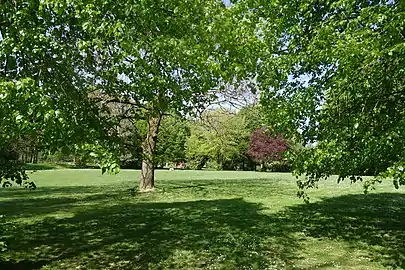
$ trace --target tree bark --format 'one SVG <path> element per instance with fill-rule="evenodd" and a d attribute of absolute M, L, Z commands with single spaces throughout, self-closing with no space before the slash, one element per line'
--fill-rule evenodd
<path fill-rule="evenodd" d="M 148 131 L 145 139 L 142 145 L 143 156 L 141 173 L 140 180 L 140 191 L 151 191 L 155 188 L 154 179 L 154 172 L 155 166 L 154 161 L 154 157 L 156 145 L 160 123 L 163 115 L 159 113 L 158 115 L 150 117 L 148 123 Z"/>

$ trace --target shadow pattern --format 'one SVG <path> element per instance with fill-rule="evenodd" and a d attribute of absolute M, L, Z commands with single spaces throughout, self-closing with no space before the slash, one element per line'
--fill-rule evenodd
<path fill-rule="evenodd" d="M 67 187 L 53 190 L 52 192 L 71 194 L 77 188 L 76 194 L 83 195 L 76 198 L 43 197 L 31 198 L 20 197 L 0 203 L 0 210 L 7 215 L 7 228 L 2 233 L 12 251 L 0 264 L 0 269 L 38 269 L 45 266 L 55 269 L 211 269 L 291 269 L 300 252 L 298 233 L 304 233 L 306 237 L 321 239 L 332 239 L 349 243 L 351 248 L 366 250 L 371 259 L 388 268 L 405 269 L 405 194 L 387 193 L 363 195 L 358 194 L 327 198 L 314 203 L 294 205 L 274 214 L 264 214 L 262 205 L 245 201 L 241 198 L 204 200 L 181 202 L 142 202 L 119 192 L 111 193 L 90 194 L 90 190 L 82 187 Z M 63 210 L 65 208 L 73 213 L 73 217 L 47 217 L 29 222 L 14 222 L 20 215 L 31 216 Z M 115 196 L 118 203 L 111 204 L 111 196 Z M 91 206 L 79 207 L 91 202 Z M 184 188 L 176 185 L 175 190 Z"/>
<path fill-rule="evenodd" d="M 48 260 L 47 264 L 64 259 L 71 259 L 68 270 L 75 267 L 83 267 L 87 269 L 146 269 L 153 268 L 176 269 L 183 268 L 190 269 L 216 267 L 223 269 L 276 269 L 283 268 L 286 261 L 291 260 L 289 250 L 293 249 L 294 241 L 279 232 L 276 219 L 260 214 L 260 205 L 248 203 L 241 199 L 226 199 L 222 200 L 163 203 L 144 203 L 115 205 L 78 213 L 72 218 L 57 219 L 53 218 L 46 218 L 34 224 L 18 224 L 9 234 L 9 248 L 31 257 L 24 260 Z M 58 269 L 65 269 L 58 264 Z"/>
<path fill-rule="evenodd" d="M 355 249 L 363 249 L 367 250 L 372 261 L 376 261 L 388 268 L 395 269 L 405 269 L 405 194 L 393 193 L 381 193 L 377 194 L 367 194 L 347 195 L 329 198 L 325 198 L 321 201 L 305 205 L 299 205 L 291 207 L 281 214 L 289 224 L 295 224 L 294 230 L 298 231 L 301 230 L 308 236 L 318 238 L 337 239 L 350 243 L 351 247 Z"/>

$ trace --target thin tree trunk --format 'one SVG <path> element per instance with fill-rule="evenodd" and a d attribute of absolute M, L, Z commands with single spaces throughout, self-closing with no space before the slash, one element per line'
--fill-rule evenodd
<path fill-rule="evenodd" d="M 31 158 L 31 162 L 29 163 L 34 163 L 35 157 L 35 148 L 33 147 L 31 147 L 30 152 L 31 156 L 30 160 Z"/>
<path fill-rule="evenodd" d="M 35 148 L 34 157 L 34 163 L 37 164 L 39 159 L 39 152 L 38 148 Z"/>
<path fill-rule="evenodd" d="M 154 182 L 154 157 L 159 128 L 162 117 L 160 113 L 156 116 L 153 116 L 149 119 L 148 124 L 148 130 L 147 135 L 142 145 L 143 156 L 141 173 L 140 180 L 140 187 L 139 185 L 141 191 L 149 191 L 153 190 L 155 185 Z"/>

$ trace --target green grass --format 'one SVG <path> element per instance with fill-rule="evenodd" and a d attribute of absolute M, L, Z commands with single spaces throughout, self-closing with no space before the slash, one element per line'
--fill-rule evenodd
<path fill-rule="evenodd" d="M 34 192 L 20 188 L 0 189 L 0 215 L 5 215 L 0 241 L 6 240 L 9 250 L 3 256 L 0 269 L 338 269 L 405 269 L 405 194 L 403 190 L 395 191 L 390 182 L 381 184 L 372 194 L 363 195 L 361 183 L 352 185 L 345 183 L 337 185 L 334 180 L 321 183 L 318 189 L 310 192 L 311 204 L 306 204 L 296 197 L 295 179 L 288 174 L 240 172 L 176 171 L 157 171 L 157 190 L 153 193 L 138 193 L 132 196 L 128 189 L 135 185 L 139 176 L 139 171 L 124 171 L 116 176 L 101 176 L 98 170 L 50 170 L 37 172 L 31 175 L 39 188 Z"/>

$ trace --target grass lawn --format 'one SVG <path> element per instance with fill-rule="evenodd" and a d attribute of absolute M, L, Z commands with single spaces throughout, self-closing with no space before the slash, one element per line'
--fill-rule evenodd
<path fill-rule="evenodd" d="M 153 193 L 131 195 L 128 189 L 135 185 L 139 176 L 139 171 L 123 171 L 117 176 L 101 176 L 99 170 L 51 170 L 35 172 L 31 177 L 39 187 L 35 192 L 19 188 L 0 189 L 0 215 L 4 215 L 0 240 L 6 240 L 9 249 L 3 256 L 0 269 L 230 269 L 405 269 L 405 192 L 393 188 L 390 181 L 379 186 L 372 194 L 363 195 L 361 184 L 336 184 L 333 180 L 319 184 L 319 189 L 310 192 L 311 204 L 306 204 L 296 197 L 295 179 L 289 174 L 242 172 L 174 171 L 158 171 L 156 176 L 157 190 Z"/>

